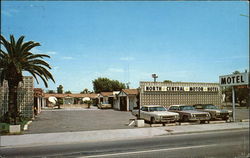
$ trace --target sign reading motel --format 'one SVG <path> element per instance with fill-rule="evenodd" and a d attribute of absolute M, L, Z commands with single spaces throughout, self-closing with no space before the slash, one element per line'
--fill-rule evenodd
<path fill-rule="evenodd" d="M 248 73 L 241 73 L 239 74 L 228 75 L 222 76 L 219 77 L 221 87 L 222 86 L 232 86 L 243 85 L 247 85 L 248 83 Z"/>

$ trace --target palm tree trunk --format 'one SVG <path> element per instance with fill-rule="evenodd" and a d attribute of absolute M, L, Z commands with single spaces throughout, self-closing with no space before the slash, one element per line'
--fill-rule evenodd
<path fill-rule="evenodd" d="M 8 106 L 8 110 L 10 114 L 11 117 L 10 124 L 17 124 L 17 117 L 18 111 L 17 98 L 17 94 L 18 82 L 16 81 L 9 80 L 8 83 L 9 91 Z"/>

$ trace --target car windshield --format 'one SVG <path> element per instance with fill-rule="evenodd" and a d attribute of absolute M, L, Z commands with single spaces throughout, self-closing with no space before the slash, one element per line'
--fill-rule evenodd
<path fill-rule="evenodd" d="M 167 110 L 163 107 L 149 107 L 149 111 L 151 112 L 156 111 L 165 111 Z"/>
<path fill-rule="evenodd" d="M 190 106 L 180 106 L 180 109 L 181 111 L 186 110 L 195 110 L 194 107 Z"/>
<path fill-rule="evenodd" d="M 206 109 L 219 109 L 214 105 L 208 104 L 210 105 L 206 105 L 205 108 Z"/>

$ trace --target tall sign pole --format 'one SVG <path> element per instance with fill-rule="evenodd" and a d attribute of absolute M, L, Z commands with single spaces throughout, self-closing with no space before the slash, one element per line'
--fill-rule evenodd
<path fill-rule="evenodd" d="M 141 98 L 142 94 L 141 96 L 142 91 L 141 86 L 140 84 L 139 91 L 139 104 L 138 115 L 138 119 L 140 119 L 140 115 L 141 103 Z"/>
<path fill-rule="evenodd" d="M 233 114 L 233 119 L 234 123 L 236 121 L 235 106 L 235 88 L 234 86 L 248 85 L 249 79 L 249 73 L 245 72 L 246 73 L 242 73 L 236 74 L 220 76 L 219 78 L 220 80 L 220 86 L 224 87 L 231 86 L 232 86 L 232 98 Z"/>
<path fill-rule="evenodd" d="M 233 113 L 233 121 L 236 122 L 236 115 L 235 112 L 236 114 L 235 109 L 235 89 L 233 85 L 232 88 L 232 99 Z"/>

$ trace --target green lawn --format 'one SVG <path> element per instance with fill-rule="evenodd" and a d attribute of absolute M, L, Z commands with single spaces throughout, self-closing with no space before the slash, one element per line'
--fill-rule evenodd
<path fill-rule="evenodd" d="M 8 134 L 9 132 L 9 124 L 7 123 L 0 123 L 0 134 Z M 29 120 L 24 120 L 21 122 L 19 122 L 17 123 L 21 125 L 21 129 L 23 130 L 24 126 Z"/>
<path fill-rule="evenodd" d="M 9 124 L 7 123 L 0 123 L 0 134 L 4 134 L 8 133 L 9 129 Z"/>

